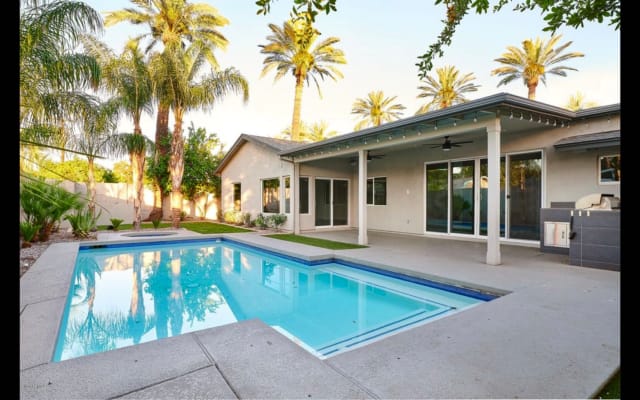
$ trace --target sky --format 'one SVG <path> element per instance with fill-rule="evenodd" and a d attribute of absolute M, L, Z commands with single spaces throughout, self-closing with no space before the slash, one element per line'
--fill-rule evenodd
<path fill-rule="evenodd" d="M 352 132 L 359 118 L 350 112 L 356 98 L 365 98 L 370 91 L 382 90 L 386 96 L 397 96 L 396 101 L 407 107 L 402 117 L 412 116 L 427 99 L 419 99 L 418 57 L 435 41 L 443 26 L 444 6 L 434 6 L 434 0 L 337 0 L 337 12 L 319 15 L 315 23 L 323 38 L 333 36 L 340 38 L 336 46 L 344 51 L 347 64 L 337 66 L 345 77 L 336 81 L 331 79 L 320 81 L 321 97 L 313 83 L 303 89 L 301 119 L 308 124 L 325 121 L 330 129 L 342 134 Z M 216 56 L 222 68 L 235 67 L 249 81 L 250 99 L 245 105 L 240 96 L 228 95 L 209 112 L 193 111 L 186 114 L 183 126 L 205 127 L 208 133 L 216 133 L 228 150 L 241 133 L 274 137 L 291 124 L 294 93 L 294 77 L 288 74 L 275 83 L 273 72 L 261 78 L 264 57 L 258 45 L 267 43 L 266 37 L 270 34 L 268 23 L 281 25 L 288 18 L 293 2 L 289 0 L 274 0 L 270 14 L 257 16 L 255 0 L 199 0 L 210 4 L 231 22 L 219 30 L 229 41 L 227 49 L 217 51 Z M 454 64 L 462 74 L 473 73 L 476 78 L 473 83 L 480 85 L 478 91 L 467 94 L 469 101 L 502 92 L 527 97 L 527 89 L 520 79 L 497 88 L 500 78 L 489 73 L 501 65 L 493 60 L 505 53 L 507 45 L 520 47 L 523 40 L 539 37 L 548 41 L 550 34 L 542 31 L 545 22 L 538 11 L 517 12 L 506 6 L 501 12 L 478 15 L 471 13 L 464 18 L 453 38 L 452 45 L 444 48 L 444 56 L 434 59 L 433 77 L 436 68 Z M 606 23 L 586 23 L 582 29 L 563 28 L 556 33 L 563 35 L 559 43 L 573 42 L 564 52 L 582 51 L 584 57 L 570 59 L 563 63 L 579 71 L 568 71 L 567 78 L 548 74 L 546 86 L 541 83 L 537 88 L 536 100 L 561 107 L 579 90 L 588 100 L 600 105 L 620 103 L 620 33 Z M 127 39 L 146 31 L 146 27 L 140 27 L 124 22 L 104 29 L 101 39 L 119 54 Z M 88 4 L 101 13 L 134 6 L 127 0 L 84 0 Z M 155 134 L 155 115 L 146 115 L 142 121 L 143 133 L 153 139 Z M 124 119 L 119 126 L 121 131 L 132 131 L 131 124 Z"/>

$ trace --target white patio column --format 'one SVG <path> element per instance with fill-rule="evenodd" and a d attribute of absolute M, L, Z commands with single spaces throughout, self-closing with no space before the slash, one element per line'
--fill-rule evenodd
<path fill-rule="evenodd" d="M 291 216 L 293 220 L 293 234 L 300 234 L 300 219 L 298 203 L 299 195 L 299 176 L 300 164 L 294 161 L 293 166 L 293 174 L 292 179 L 290 183 L 291 187 L 290 186 L 291 192 L 290 207 Z"/>
<path fill-rule="evenodd" d="M 487 244 L 486 263 L 490 265 L 497 265 L 501 264 L 500 240 L 500 167 L 501 145 L 500 135 L 501 131 L 500 119 L 496 118 L 494 122 L 487 128 L 487 151 L 488 173 L 487 219 Z"/>
<path fill-rule="evenodd" d="M 367 150 L 359 150 L 358 153 L 358 218 L 359 222 L 358 233 L 358 244 L 363 245 L 368 245 L 367 228 L 367 206 L 366 202 L 367 186 Z"/>

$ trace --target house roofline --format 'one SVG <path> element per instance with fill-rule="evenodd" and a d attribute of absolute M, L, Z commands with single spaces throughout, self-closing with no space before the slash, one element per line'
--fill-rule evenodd
<path fill-rule="evenodd" d="M 502 109 L 516 111 L 532 112 L 563 120 L 570 121 L 577 119 L 591 118 L 620 112 L 620 105 L 616 104 L 582 110 L 577 112 L 507 93 L 499 93 L 453 106 L 398 120 L 381 125 L 341 135 L 318 142 L 309 144 L 305 144 L 290 150 L 280 151 L 278 155 L 290 157 L 310 150 L 319 149 L 325 146 L 339 144 L 351 141 L 355 138 L 366 138 L 419 124 L 432 124 L 448 118 L 455 118 L 461 114 L 470 114 L 484 112 L 496 112 Z"/>

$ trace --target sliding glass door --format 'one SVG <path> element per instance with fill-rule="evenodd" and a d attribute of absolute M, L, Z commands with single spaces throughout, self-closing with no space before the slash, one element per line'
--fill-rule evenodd
<path fill-rule="evenodd" d="M 329 179 L 315 178 L 315 225 L 319 227 L 324 226 L 336 226 L 348 224 L 348 181 L 340 179 Z"/>
<path fill-rule="evenodd" d="M 426 179 L 426 223 L 425 228 L 427 232 L 451 233 L 487 236 L 487 219 L 488 171 L 487 158 L 466 160 L 441 162 L 426 165 L 425 175 Z M 523 154 L 511 154 L 500 159 L 500 236 L 514 239 L 539 240 L 539 218 L 542 201 L 542 153 L 537 151 Z"/>

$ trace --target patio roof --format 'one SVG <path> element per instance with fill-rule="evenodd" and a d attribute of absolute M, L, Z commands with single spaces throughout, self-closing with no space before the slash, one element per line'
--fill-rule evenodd
<path fill-rule="evenodd" d="M 614 130 L 616 131 L 600 132 L 580 135 L 564 138 L 554 144 L 554 148 L 559 151 L 582 150 L 600 148 L 604 147 L 619 146 L 620 144 L 620 130 Z"/>
<path fill-rule="evenodd" d="M 369 139 L 378 140 L 382 137 L 391 136 L 395 134 L 404 135 L 419 134 L 429 128 L 436 130 L 440 127 L 449 127 L 461 124 L 475 122 L 483 118 L 499 116 L 512 120 L 515 130 L 524 129 L 524 124 L 530 121 L 548 124 L 561 125 L 567 125 L 574 121 L 620 112 L 620 105 L 616 104 L 575 112 L 570 110 L 506 93 L 499 93 L 453 106 L 402 119 L 374 127 L 341 135 L 319 142 L 304 144 L 279 152 L 282 157 L 304 157 L 316 152 L 343 146 L 366 144 Z"/>

